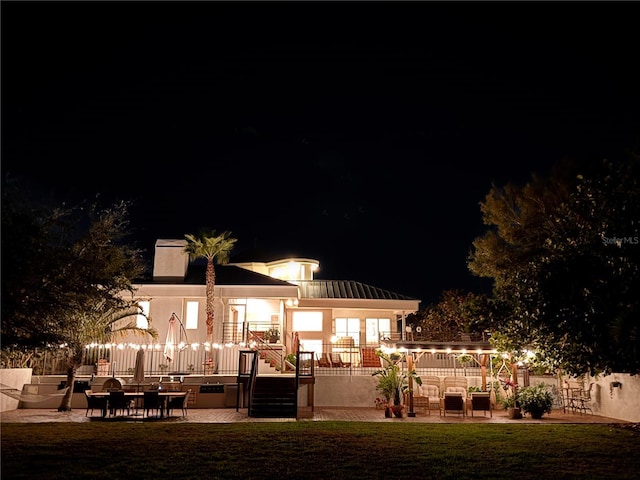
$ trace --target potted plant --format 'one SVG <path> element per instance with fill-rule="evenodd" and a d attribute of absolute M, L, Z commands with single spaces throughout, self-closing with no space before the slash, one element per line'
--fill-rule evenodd
<path fill-rule="evenodd" d="M 386 399 L 385 417 L 391 417 L 392 413 L 401 418 L 403 409 L 402 402 L 403 395 L 409 390 L 409 378 L 412 378 L 418 385 L 422 385 L 422 381 L 415 371 L 403 372 L 400 367 L 400 361 L 403 357 L 396 354 L 387 354 L 378 349 L 376 353 L 384 362 L 386 366 L 380 370 L 373 373 L 372 376 L 379 376 L 378 383 L 376 387 Z"/>
<path fill-rule="evenodd" d="M 542 383 L 538 385 L 523 387 L 518 390 L 517 401 L 524 413 L 529 413 L 531 418 L 538 419 L 542 417 L 544 413 L 551 414 L 553 403 L 553 397 L 550 391 L 546 390 L 546 384 Z"/>
<path fill-rule="evenodd" d="M 521 407 L 518 400 L 518 385 L 514 382 L 508 379 L 509 380 L 499 380 L 503 384 L 506 391 L 506 396 L 500 398 L 500 402 L 504 408 L 508 413 L 509 418 L 514 419 L 522 419 Z"/>
<path fill-rule="evenodd" d="M 265 332 L 265 337 L 269 342 L 270 343 L 276 343 L 279 341 L 280 337 L 279 329 L 276 327 L 272 327 Z"/>

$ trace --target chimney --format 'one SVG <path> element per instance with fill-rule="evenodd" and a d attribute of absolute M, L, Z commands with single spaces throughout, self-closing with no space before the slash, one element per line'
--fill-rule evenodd
<path fill-rule="evenodd" d="M 187 240 L 171 239 L 157 239 L 155 246 L 155 251 L 153 271 L 153 279 L 161 281 L 183 281 L 186 276 L 189 259 L 189 255 L 184 251 L 187 244 Z"/>

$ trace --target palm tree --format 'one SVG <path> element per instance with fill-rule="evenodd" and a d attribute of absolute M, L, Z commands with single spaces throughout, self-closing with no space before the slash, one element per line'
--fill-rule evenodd
<path fill-rule="evenodd" d="M 230 238 L 231 232 L 225 231 L 221 235 L 217 235 L 214 229 L 208 234 L 202 233 L 199 238 L 189 234 L 185 235 L 187 242 L 185 250 L 189 255 L 191 261 L 200 258 L 206 258 L 207 262 L 206 275 L 206 308 L 207 342 L 211 345 L 213 341 L 214 311 L 214 297 L 215 277 L 214 260 L 219 264 L 223 264 L 228 263 L 230 252 L 237 239 Z"/>
<path fill-rule="evenodd" d="M 67 374 L 66 383 L 69 387 L 62 399 L 57 411 L 70 411 L 74 384 L 77 369 L 82 365 L 86 349 L 86 345 L 95 342 L 102 344 L 109 343 L 116 339 L 124 337 L 132 333 L 139 336 L 149 336 L 156 340 L 158 332 L 152 328 L 145 329 L 137 327 L 135 320 L 137 315 L 145 315 L 135 299 L 115 306 L 105 301 L 97 305 L 90 311 L 76 313 L 72 322 L 67 323 L 72 326 L 65 334 L 67 341 L 63 347 L 63 354 L 67 363 Z M 127 318 L 134 318 L 126 323 L 121 322 Z"/>

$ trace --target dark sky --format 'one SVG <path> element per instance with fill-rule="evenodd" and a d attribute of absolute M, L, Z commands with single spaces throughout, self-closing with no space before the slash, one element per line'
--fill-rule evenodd
<path fill-rule="evenodd" d="M 317 2 L 2 2 L 2 172 L 27 178 L 32 188 L 70 199 L 92 198 L 99 193 L 105 200 L 132 199 L 131 220 L 141 246 L 152 252 L 156 238 L 182 238 L 201 229 L 230 230 L 238 242 L 235 253 L 254 248 L 315 258 L 322 262 L 318 278 L 355 280 L 432 302 L 447 288 L 489 293 L 490 283 L 470 276 L 465 263 L 474 238 L 484 232 L 479 205 L 493 183 L 525 182 L 534 171 L 544 174 L 562 157 L 612 157 L 638 144 L 640 128 L 640 88 L 636 2 Z"/>

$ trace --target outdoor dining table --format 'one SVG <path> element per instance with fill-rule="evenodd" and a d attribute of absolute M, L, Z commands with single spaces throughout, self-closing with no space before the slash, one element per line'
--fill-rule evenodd
<path fill-rule="evenodd" d="M 184 396 L 189 393 L 185 391 L 158 391 L 161 400 L 160 407 L 160 418 L 164 417 L 165 406 L 170 398 Z M 135 399 L 144 398 L 144 391 L 125 391 L 124 395 L 126 398 Z M 100 397 L 109 397 L 110 392 L 106 391 L 100 392 L 92 392 L 89 396 Z M 102 417 L 106 417 L 107 411 L 107 403 L 106 401 L 102 411 Z M 136 412 L 138 408 L 136 402 Z"/>

